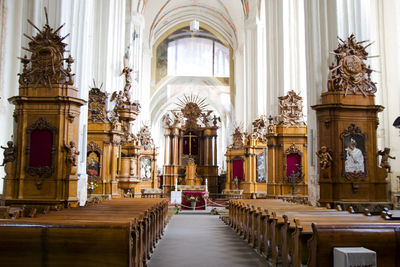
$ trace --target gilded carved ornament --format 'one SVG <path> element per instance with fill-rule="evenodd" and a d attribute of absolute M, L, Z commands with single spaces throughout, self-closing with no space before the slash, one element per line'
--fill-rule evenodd
<path fill-rule="evenodd" d="M 331 53 L 335 55 L 336 62 L 330 66 L 330 77 L 328 80 L 328 91 L 344 91 L 346 96 L 350 92 L 356 93 L 360 92 L 365 96 L 374 94 L 377 91 L 375 83 L 371 81 L 370 76 L 373 70 L 366 66 L 365 61 L 372 56 L 369 56 L 365 49 L 373 43 L 370 43 L 364 46 L 362 44 L 368 41 L 357 42 L 353 34 L 345 41 L 339 38 L 339 47 Z"/>
<path fill-rule="evenodd" d="M 302 111 L 303 107 L 303 101 L 302 97 L 298 95 L 292 90 L 288 92 L 286 96 L 283 96 L 279 97 L 279 104 L 281 109 L 280 120 L 280 124 L 282 124 L 288 126 L 294 125 L 295 126 L 305 125 L 303 113 Z"/>
<path fill-rule="evenodd" d="M 140 129 L 140 130 L 137 136 L 140 142 L 140 143 L 144 148 L 146 150 L 154 146 L 154 142 L 151 136 L 151 134 L 149 126 L 145 125 Z"/>
<path fill-rule="evenodd" d="M 88 114 L 88 121 L 93 122 L 106 122 L 107 119 L 106 114 L 106 110 L 105 108 L 106 104 L 107 94 L 101 91 L 101 85 L 98 89 L 95 84 L 94 86 L 89 92 Z"/>

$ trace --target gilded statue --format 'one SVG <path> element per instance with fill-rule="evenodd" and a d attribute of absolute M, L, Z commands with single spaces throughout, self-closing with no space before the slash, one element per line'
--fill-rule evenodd
<path fill-rule="evenodd" d="M 384 150 L 380 150 L 377 152 L 377 156 L 381 156 L 381 160 L 380 165 L 381 168 L 385 168 L 389 174 L 390 172 L 391 174 L 391 166 L 388 161 L 390 157 L 390 159 L 396 159 L 396 157 L 390 156 L 390 148 L 385 147 Z"/>
<path fill-rule="evenodd" d="M 8 162 L 12 162 L 16 160 L 16 149 L 14 145 L 13 141 L 8 141 L 7 143 L 7 147 L 5 147 L 1 146 L 2 149 L 4 149 L 3 156 L 4 154 L 3 162 L 1 166 L 5 166 Z"/>
<path fill-rule="evenodd" d="M 321 169 L 325 169 L 331 166 L 332 160 L 333 160 L 331 155 L 326 146 L 322 146 L 321 149 L 315 154 L 318 156 L 320 163 L 320 167 Z"/>
<path fill-rule="evenodd" d="M 73 166 L 77 166 L 78 160 L 78 156 L 80 153 L 78 150 L 76 146 L 75 141 L 71 140 L 69 146 L 65 145 L 65 146 L 67 153 L 67 161 L 71 163 L 72 165 Z"/>

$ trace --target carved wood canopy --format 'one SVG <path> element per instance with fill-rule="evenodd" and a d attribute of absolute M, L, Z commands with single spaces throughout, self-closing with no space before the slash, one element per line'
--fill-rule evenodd
<path fill-rule="evenodd" d="M 336 63 L 333 63 L 330 67 L 330 72 L 331 76 L 328 82 L 328 91 L 345 91 L 345 96 L 350 91 L 354 93 L 361 92 L 365 97 L 367 94 L 372 95 L 377 91 L 375 83 L 371 81 L 370 76 L 373 70 L 366 66 L 365 62 L 369 56 L 365 49 L 373 43 L 371 43 L 365 46 L 361 45 L 366 41 L 357 42 L 353 34 L 345 41 L 339 38 L 339 45 L 337 49 L 333 51 L 336 59 Z"/>
<path fill-rule="evenodd" d="M 29 44 L 29 48 L 23 48 L 32 53 L 29 59 L 26 55 L 20 60 L 23 64 L 23 70 L 20 75 L 19 82 L 22 85 L 34 84 L 35 86 L 40 85 L 47 87 L 52 87 L 52 84 L 64 84 L 73 85 L 74 81 L 73 78 L 74 74 L 71 74 L 71 65 L 74 61 L 71 56 L 64 58 L 65 46 L 68 45 L 62 41 L 69 35 L 62 37 L 58 34 L 63 25 L 54 30 L 48 25 L 48 18 L 46 10 L 46 23 L 42 31 L 28 19 L 28 21 L 38 32 L 37 36 L 31 37 L 25 34 L 25 36 L 30 40 Z M 64 68 L 64 60 L 67 64 L 67 68 Z"/>

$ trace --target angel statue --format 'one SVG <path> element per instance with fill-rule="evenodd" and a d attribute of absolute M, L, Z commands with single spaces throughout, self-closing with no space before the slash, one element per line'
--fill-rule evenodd
<path fill-rule="evenodd" d="M 387 172 L 390 173 L 391 173 L 391 166 L 388 161 L 390 157 L 390 159 L 396 159 L 396 157 L 390 156 L 390 148 L 385 147 L 383 151 L 381 150 L 380 149 L 377 153 L 377 156 L 382 156 L 380 164 L 380 167 L 383 168 L 387 169 Z"/>
<path fill-rule="evenodd" d="M 78 159 L 77 157 L 80 153 L 77 148 L 75 142 L 76 141 L 71 140 L 70 142 L 70 146 L 65 145 L 65 147 L 67 151 L 67 158 L 66 156 L 67 161 L 71 162 L 72 166 L 77 166 Z"/>
<path fill-rule="evenodd" d="M 2 150 L 3 148 L 4 150 L 3 156 L 4 154 L 3 162 L 1 166 L 5 166 L 8 162 L 12 162 L 15 161 L 16 157 L 16 149 L 14 145 L 13 141 L 8 141 L 7 143 L 7 147 L 5 147 L 1 146 Z"/>
<path fill-rule="evenodd" d="M 315 154 L 319 157 L 320 161 L 320 165 L 321 169 L 325 169 L 331 166 L 332 158 L 332 157 L 329 152 L 327 147 L 326 146 L 322 146 L 321 149 Z"/>

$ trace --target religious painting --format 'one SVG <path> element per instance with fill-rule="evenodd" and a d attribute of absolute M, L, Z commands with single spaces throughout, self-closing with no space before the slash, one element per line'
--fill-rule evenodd
<path fill-rule="evenodd" d="M 261 183 L 265 183 L 266 181 L 266 156 L 265 149 L 261 154 L 257 156 L 257 182 Z"/>
<path fill-rule="evenodd" d="M 87 174 L 90 176 L 100 176 L 100 168 L 99 164 L 100 158 L 98 154 L 96 152 L 92 151 L 90 152 L 88 152 L 87 161 Z"/>
<path fill-rule="evenodd" d="M 151 178 L 151 159 L 148 157 L 142 157 L 141 160 L 141 169 L 140 171 L 141 179 L 146 180 L 152 179 Z"/>
<path fill-rule="evenodd" d="M 366 161 L 365 140 L 365 134 L 362 133 L 360 128 L 352 124 L 340 135 L 343 141 L 343 151 L 344 173 L 344 177 L 349 180 L 360 178 L 365 178 L 366 176 L 365 159 Z"/>

